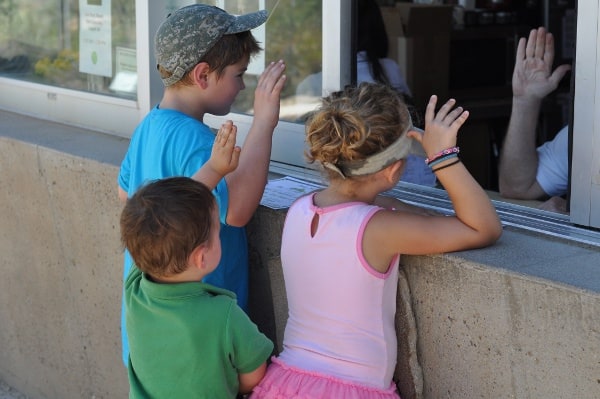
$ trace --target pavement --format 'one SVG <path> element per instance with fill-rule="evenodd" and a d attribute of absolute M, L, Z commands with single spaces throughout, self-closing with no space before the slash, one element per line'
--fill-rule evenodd
<path fill-rule="evenodd" d="M 0 399 L 29 399 L 27 396 L 19 392 L 8 385 L 4 382 L 0 380 Z"/>

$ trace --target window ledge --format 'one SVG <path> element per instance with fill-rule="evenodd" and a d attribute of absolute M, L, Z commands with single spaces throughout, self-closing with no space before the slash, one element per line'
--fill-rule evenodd
<path fill-rule="evenodd" d="M 600 248 L 600 231 L 594 229 L 581 227 L 571 223 L 568 215 L 543 210 L 499 200 L 492 199 L 504 227 L 517 231 L 535 233 L 593 247 Z M 427 208 L 446 214 L 453 214 L 453 208 L 445 191 L 441 189 L 400 182 L 397 187 L 387 193 L 410 204 Z M 271 169 L 273 177 L 289 176 L 305 180 L 318 185 L 325 186 L 323 179 L 318 171 L 272 162 Z"/>

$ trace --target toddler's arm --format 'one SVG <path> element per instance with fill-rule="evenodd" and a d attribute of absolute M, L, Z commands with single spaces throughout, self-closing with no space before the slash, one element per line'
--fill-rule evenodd
<path fill-rule="evenodd" d="M 227 121 L 222 125 L 217 134 L 212 149 L 211 156 L 207 162 L 192 176 L 193 179 L 202 182 L 211 190 L 215 188 L 218 183 L 223 177 L 237 168 L 240 156 L 240 147 L 235 145 L 236 141 L 237 128 L 231 121 Z"/>
<path fill-rule="evenodd" d="M 255 370 L 249 373 L 239 374 L 238 378 L 239 380 L 239 393 L 244 394 L 250 393 L 255 386 L 261 381 L 264 376 L 266 372 L 267 366 L 266 362 L 265 362 Z"/>

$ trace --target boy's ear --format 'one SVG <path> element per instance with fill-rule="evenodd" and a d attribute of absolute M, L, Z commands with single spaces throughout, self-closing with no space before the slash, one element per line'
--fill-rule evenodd
<path fill-rule="evenodd" d="M 200 62 L 193 68 L 191 72 L 194 83 L 204 89 L 206 89 L 208 82 L 208 76 L 210 72 L 210 66 L 205 62 Z"/>

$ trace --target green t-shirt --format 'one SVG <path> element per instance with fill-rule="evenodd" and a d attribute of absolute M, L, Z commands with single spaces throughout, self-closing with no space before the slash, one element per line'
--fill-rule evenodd
<path fill-rule="evenodd" d="M 201 282 L 192 282 L 172 284 L 159 284 L 150 280 L 134 266 L 125 282 L 125 299 L 126 325 L 130 348 L 128 372 L 130 387 L 130 398 L 186 398 L 232 399 L 236 397 L 239 385 L 238 374 L 255 371 L 272 354 L 273 344 L 257 327 L 237 304 L 233 293 Z"/>

